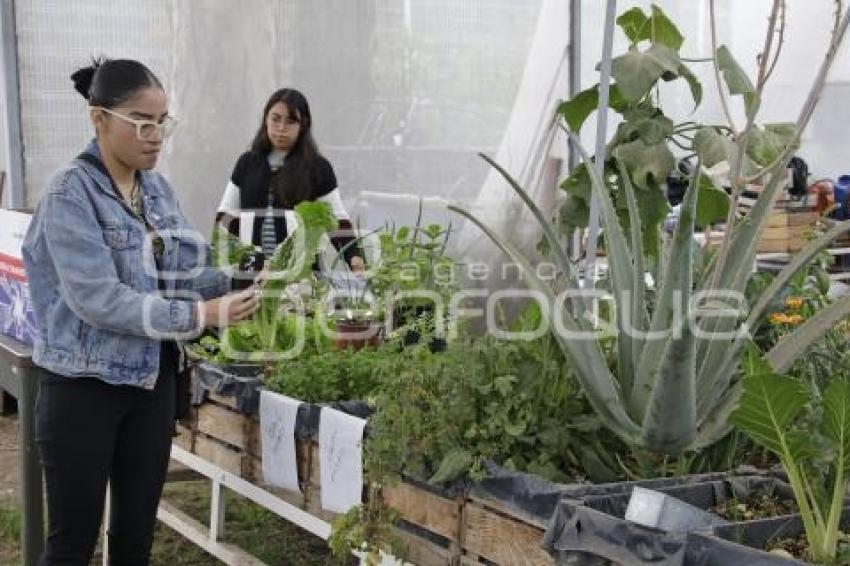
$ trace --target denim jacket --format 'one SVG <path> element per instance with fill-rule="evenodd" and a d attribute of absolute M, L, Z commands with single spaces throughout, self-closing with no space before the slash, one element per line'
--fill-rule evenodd
<path fill-rule="evenodd" d="M 189 338 L 197 334 L 195 302 L 221 296 L 230 290 L 230 278 L 222 271 L 209 266 L 209 248 L 183 215 L 169 182 L 156 171 L 140 171 L 140 181 L 146 220 L 164 241 L 160 272 L 157 268 L 145 223 L 133 214 L 116 193 L 110 179 L 95 166 L 78 158 L 59 171 L 44 190 L 23 243 L 23 256 L 38 331 L 33 356 L 35 364 L 68 377 L 95 376 L 109 383 L 153 388 L 158 375 L 161 340 Z M 97 142 L 93 140 L 85 151 L 101 158 Z M 160 291 L 159 280 L 164 280 L 164 290 Z"/>

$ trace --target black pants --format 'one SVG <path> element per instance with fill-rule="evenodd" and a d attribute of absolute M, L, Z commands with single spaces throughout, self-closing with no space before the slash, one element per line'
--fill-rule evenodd
<path fill-rule="evenodd" d="M 154 390 L 146 390 L 136 387 L 111 385 L 94 378 L 68 378 L 43 370 L 36 410 L 36 439 L 41 453 L 46 482 L 49 525 L 46 551 L 39 566 L 87 566 L 92 556 L 102 522 L 107 481 L 111 491 L 109 538 L 110 565 L 148 565 L 156 518 L 156 513 L 168 465 L 175 410 L 175 375 L 168 371 L 161 371 Z"/>

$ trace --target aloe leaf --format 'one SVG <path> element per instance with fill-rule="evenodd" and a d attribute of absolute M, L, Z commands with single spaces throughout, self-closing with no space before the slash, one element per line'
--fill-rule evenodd
<path fill-rule="evenodd" d="M 682 325 L 687 321 L 675 320 L 677 292 L 681 294 L 679 301 L 690 300 L 693 259 L 693 250 L 692 241 L 701 166 L 695 169 L 681 208 L 679 221 L 674 233 L 669 256 L 657 296 L 657 301 L 651 320 L 649 334 L 646 339 L 638 369 L 632 395 L 632 410 L 641 411 L 642 417 L 648 405 L 667 350 L 674 333 L 670 326 L 675 324 Z"/>

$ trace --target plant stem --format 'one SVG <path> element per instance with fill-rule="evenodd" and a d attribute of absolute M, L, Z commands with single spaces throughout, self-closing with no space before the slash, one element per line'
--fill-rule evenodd
<path fill-rule="evenodd" d="M 748 139 L 755 123 L 755 118 L 760 106 L 761 96 L 767 81 L 767 66 L 773 43 L 774 32 L 779 11 L 784 0 L 774 0 L 763 50 L 759 59 L 759 65 L 758 76 L 752 103 L 746 109 L 747 118 L 745 128 L 740 134 L 735 134 L 734 138 L 737 143 L 737 155 L 734 163 L 730 164 L 732 168 L 730 179 L 732 186 L 731 201 L 727 215 L 726 227 L 721 245 L 715 270 L 708 290 L 714 290 L 718 285 L 731 248 L 732 232 L 735 223 L 739 197 L 742 189 L 745 185 L 741 177 Z M 711 0 L 712 41 L 714 40 L 715 19 L 713 5 L 715 0 Z M 719 69 L 715 60 L 715 70 Z"/>
<path fill-rule="evenodd" d="M 714 0 L 710 0 L 709 5 L 711 36 L 711 42 L 712 58 L 716 83 L 722 108 L 734 136 L 737 131 L 735 124 L 730 111 L 720 74 L 719 64 L 717 60 L 717 44 L 716 21 L 716 14 Z"/>
<path fill-rule="evenodd" d="M 777 47 L 771 63 L 765 76 L 765 82 L 771 76 L 778 62 L 784 43 L 784 39 L 786 24 L 786 14 L 787 6 L 784 0 L 781 3 L 779 17 L 778 38 Z"/>

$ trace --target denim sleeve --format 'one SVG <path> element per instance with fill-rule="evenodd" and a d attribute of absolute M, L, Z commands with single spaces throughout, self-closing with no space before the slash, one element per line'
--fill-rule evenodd
<path fill-rule="evenodd" d="M 193 291 L 201 295 L 205 301 L 220 297 L 231 291 L 231 284 L 230 277 L 224 272 L 217 268 L 208 266 L 201 269 L 197 276 L 190 280 L 181 280 L 177 282 L 177 286 L 180 290 Z M 209 257 L 209 250 L 207 250 L 207 257 Z"/>
<path fill-rule="evenodd" d="M 59 279 L 59 292 L 70 308 L 83 320 L 93 326 L 114 332 L 164 339 L 196 333 L 194 305 L 186 301 L 164 299 L 157 293 L 140 293 L 119 280 L 110 249 L 105 241 L 98 221 L 89 203 L 67 191 L 51 191 L 44 195 L 43 239 Z"/>
<path fill-rule="evenodd" d="M 197 292 L 205 300 L 210 300 L 226 294 L 231 291 L 231 278 L 226 272 L 211 265 L 212 257 L 210 246 L 186 217 L 175 198 L 171 204 L 179 214 L 181 226 L 181 231 L 198 235 L 187 245 L 181 245 L 179 249 L 179 262 L 180 266 L 193 266 L 193 277 L 186 279 L 178 279 L 175 283 L 177 290 Z"/>

